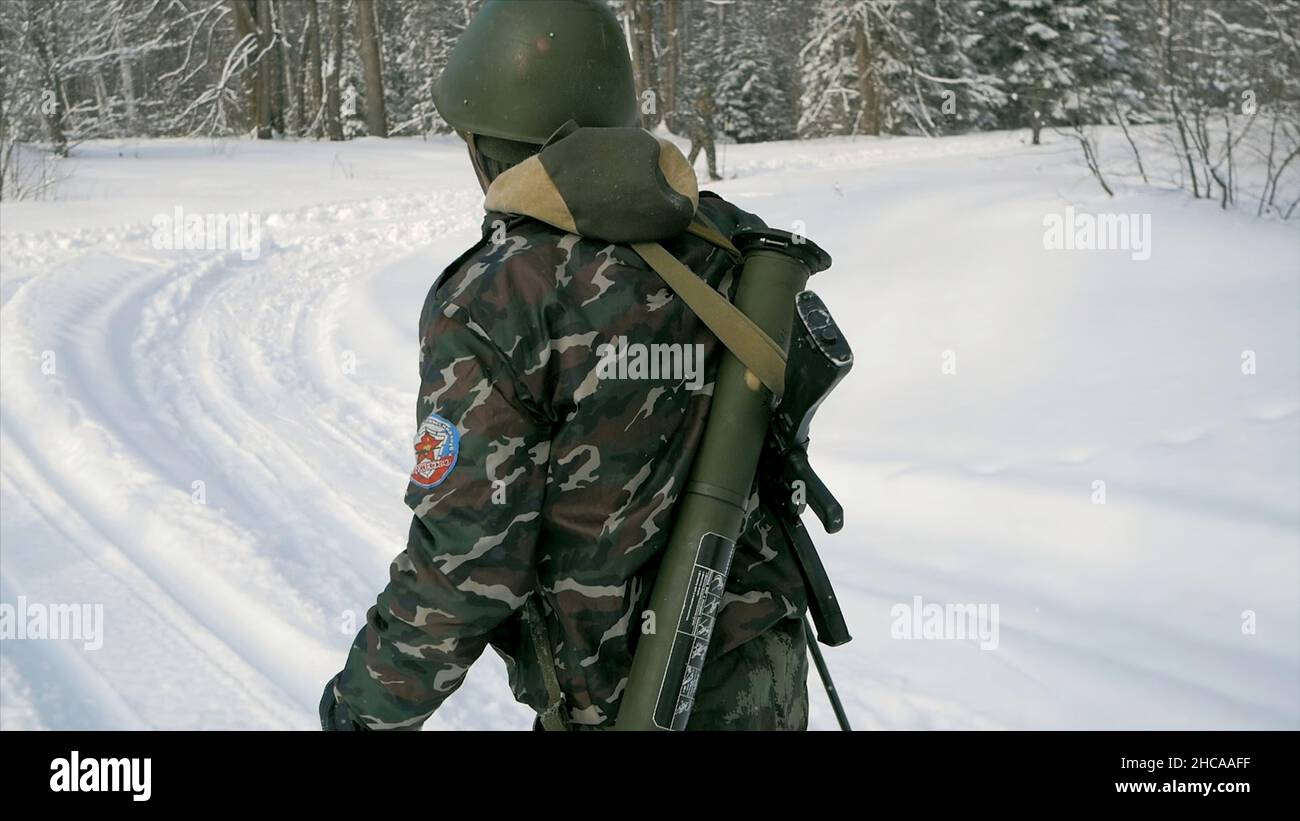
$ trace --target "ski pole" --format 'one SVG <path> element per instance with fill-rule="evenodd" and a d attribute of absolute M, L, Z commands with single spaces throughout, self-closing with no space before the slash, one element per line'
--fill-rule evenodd
<path fill-rule="evenodd" d="M 840 728 L 844 731 L 852 731 L 836 689 L 812 628 L 805 613 L 803 624 L 807 645 L 817 671 L 826 691 Z"/>

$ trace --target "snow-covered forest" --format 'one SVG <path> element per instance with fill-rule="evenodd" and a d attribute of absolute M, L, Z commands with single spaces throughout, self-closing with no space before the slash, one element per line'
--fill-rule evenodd
<path fill-rule="evenodd" d="M 1183 160 L 1178 181 L 1194 195 L 1229 203 L 1247 197 L 1254 211 L 1294 215 L 1300 191 L 1277 189 L 1300 151 L 1300 0 L 614 0 L 633 59 L 644 127 L 682 131 L 703 105 L 720 137 L 740 143 L 853 134 L 942 135 L 989 129 L 1028 128 L 1036 144 L 1043 128 L 1069 129 L 1086 155 L 1096 154 L 1088 126 L 1161 124 Z M 22 158 L 22 145 L 37 143 L 59 157 L 92 138 L 244 135 L 325 139 L 445 133 L 430 93 L 455 39 L 482 0 L 10 0 L 0 5 L 0 197 L 18 198 L 39 192 L 57 174 L 43 156 Z M 1236 162 L 1241 150 L 1267 154 L 1260 175 L 1243 193 Z"/>

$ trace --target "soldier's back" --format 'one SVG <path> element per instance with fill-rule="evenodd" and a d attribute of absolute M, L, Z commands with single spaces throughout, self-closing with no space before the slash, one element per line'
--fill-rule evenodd
<path fill-rule="evenodd" d="M 638 635 L 647 627 L 644 611 L 659 556 L 671 528 L 674 509 L 709 414 L 713 381 L 723 350 L 715 337 L 628 244 L 585 237 L 531 217 L 491 212 L 485 222 L 485 241 L 449 269 L 429 295 L 421 326 L 428 328 L 437 315 L 455 316 L 486 338 L 506 364 L 498 378 L 512 380 L 512 391 L 551 435 L 530 457 L 547 463 L 537 570 L 555 665 L 575 727 L 612 726 Z M 759 511 L 742 541 L 712 647 L 714 656 L 733 650 L 796 615 L 804 604 L 798 575 Z M 494 635 L 492 644 L 507 659 L 517 696 L 540 711 L 547 704 L 535 649 L 519 620 L 510 620 Z M 711 285 L 730 297 L 734 263 L 725 250 L 677 229 L 657 241 Z M 699 211 L 724 235 L 762 221 L 708 192 L 699 197 Z M 638 196 L 607 194 L 602 215 L 617 222 L 655 212 Z M 510 477 L 493 476 L 502 491 L 498 503 L 510 505 Z M 596 207 L 577 208 L 592 222 Z M 503 456 L 515 445 L 501 441 Z M 408 499 L 418 511 L 422 498 Z"/>

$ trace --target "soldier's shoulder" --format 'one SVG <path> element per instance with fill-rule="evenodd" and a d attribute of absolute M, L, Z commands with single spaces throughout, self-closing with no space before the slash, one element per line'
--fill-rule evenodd
<path fill-rule="evenodd" d="M 433 329 L 439 316 L 451 317 L 491 343 L 518 374 L 537 366 L 538 351 L 547 349 L 555 335 L 565 333 L 570 313 L 566 286 L 573 278 L 573 273 L 595 254 L 593 242 L 528 217 L 488 214 L 482 239 L 449 265 L 430 290 L 420 317 L 421 338 L 433 343 Z"/>
<path fill-rule="evenodd" d="M 549 329 L 538 326 L 563 326 L 562 316 L 581 306 L 583 315 L 592 314 L 591 303 L 600 302 L 619 310 L 624 290 L 636 290 L 637 277 L 616 276 L 610 266 L 633 269 L 645 275 L 649 269 L 629 246 L 581 236 L 529 217 L 489 214 L 482 239 L 449 265 L 430 290 L 421 319 L 422 326 L 437 312 L 471 317 L 498 342 L 507 347 L 521 336 L 532 336 Z M 766 227 L 762 219 L 710 191 L 702 191 L 699 200 L 699 214 L 727 237 L 746 227 Z"/>
<path fill-rule="evenodd" d="M 449 266 L 431 289 L 429 299 L 444 304 L 450 303 L 465 307 L 476 305 L 505 305 L 513 301 L 534 305 L 544 294 L 544 286 L 552 280 L 557 259 L 562 260 L 571 241 L 566 242 L 566 237 L 576 237 L 533 219 L 503 217 L 487 223 L 483 238 Z"/>

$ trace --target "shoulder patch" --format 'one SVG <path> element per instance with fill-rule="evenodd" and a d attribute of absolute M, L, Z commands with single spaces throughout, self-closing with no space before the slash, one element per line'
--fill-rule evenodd
<path fill-rule="evenodd" d="M 441 484 L 455 467 L 459 451 L 459 431 L 455 426 L 435 413 L 431 413 L 420 426 L 414 438 L 415 466 L 409 481 L 422 488 L 432 488 Z"/>

